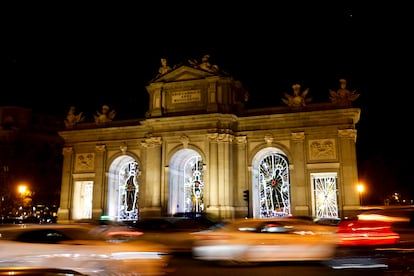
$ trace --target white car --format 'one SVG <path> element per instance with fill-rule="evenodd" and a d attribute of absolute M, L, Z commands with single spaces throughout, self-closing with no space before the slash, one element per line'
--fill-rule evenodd
<path fill-rule="evenodd" d="M 12 226 L 0 226 L 0 267 L 31 267 L 68 269 L 89 275 L 164 275 L 170 258 L 169 251 L 165 246 L 131 238 L 125 239 L 113 237 L 126 236 L 131 237 L 135 234 L 130 230 L 111 232 L 97 230 L 96 226 L 72 224 L 49 224 L 39 225 L 35 224 L 29 225 L 24 224 Z M 143 233 L 137 232 L 138 236 Z"/>
<path fill-rule="evenodd" d="M 184 217 L 154 217 L 150 218 L 145 218 L 136 222 L 133 226 L 136 230 L 142 232 L 140 239 L 152 242 L 156 242 L 165 245 L 170 249 L 172 253 L 191 253 L 193 240 L 193 236 L 192 233 L 207 229 L 218 223 L 214 221 L 203 217 L 194 218 Z"/>
<path fill-rule="evenodd" d="M 194 233 L 194 240 L 192 252 L 194 258 L 199 260 L 214 261 L 223 264 L 241 264 L 259 262 L 292 261 L 319 261 L 328 260 L 334 257 L 337 245 L 336 227 L 328 225 L 319 225 L 310 220 L 294 218 L 268 218 L 264 219 L 239 219 L 233 220 L 225 224 L 220 228 Z"/>

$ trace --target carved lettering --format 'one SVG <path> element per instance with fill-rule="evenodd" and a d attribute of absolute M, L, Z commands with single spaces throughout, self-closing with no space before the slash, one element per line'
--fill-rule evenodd
<path fill-rule="evenodd" d="M 171 102 L 174 104 L 184 103 L 195 102 L 200 102 L 201 100 L 201 90 L 186 90 L 182 91 L 179 91 L 171 92 Z"/>

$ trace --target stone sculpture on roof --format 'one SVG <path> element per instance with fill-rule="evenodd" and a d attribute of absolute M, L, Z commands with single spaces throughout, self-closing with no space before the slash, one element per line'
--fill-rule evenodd
<path fill-rule="evenodd" d="M 98 125 L 107 123 L 112 121 L 114 118 L 116 114 L 116 111 L 114 110 L 110 110 L 109 106 L 108 105 L 104 105 L 102 106 L 102 110 L 101 112 L 97 111 L 96 114 L 95 116 L 94 114 L 95 123 Z"/>
<path fill-rule="evenodd" d="M 167 63 L 167 59 L 165 58 L 161 58 L 161 65 L 158 72 L 159 72 L 159 75 L 162 75 L 172 70 L 172 69 Z"/>
<path fill-rule="evenodd" d="M 210 55 L 207 54 L 203 56 L 200 63 L 196 60 L 188 60 L 188 61 L 193 67 L 202 69 L 203 70 L 211 72 L 219 72 L 219 67 L 216 65 L 212 65 L 209 60 L 210 59 Z"/>
<path fill-rule="evenodd" d="M 84 120 L 83 112 L 81 112 L 77 114 L 75 114 L 76 112 L 76 107 L 72 106 L 69 109 L 68 113 L 64 122 L 67 129 L 68 128 L 72 128 L 76 126 L 76 125 Z"/>
<path fill-rule="evenodd" d="M 282 101 L 287 105 L 292 108 L 300 108 L 305 107 L 307 103 L 308 103 L 313 99 L 311 98 L 306 98 L 309 91 L 308 87 L 307 89 L 306 89 L 302 92 L 300 92 L 300 87 L 302 87 L 298 84 L 294 84 L 293 86 L 292 84 L 293 92 L 293 96 L 286 93 L 284 93 L 285 98 L 282 98 Z"/>
<path fill-rule="evenodd" d="M 340 79 L 339 82 L 340 82 L 340 86 L 341 88 L 337 91 L 329 90 L 330 96 L 329 98 L 332 103 L 338 105 L 342 106 L 347 107 L 351 106 L 353 101 L 355 101 L 360 95 L 361 94 L 357 94 L 355 90 L 352 92 L 345 88 L 347 83 L 345 79 Z"/>

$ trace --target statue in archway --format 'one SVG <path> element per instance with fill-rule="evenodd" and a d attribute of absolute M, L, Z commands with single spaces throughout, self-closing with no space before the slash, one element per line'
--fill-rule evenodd
<path fill-rule="evenodd" d="M 195 180 L 193 184 L 193 212 L 197 213 L 202 212 L 204 208 L 203 201 L 203 186 L 204 186 L 200 181 L 196 180 Z"/>
<path fill-rule="evenodd" d="M 135 206 L 136 198 L 136 188 L 134 182 L 134 175 L 131 175 L 127 181 L 126 186 L 126 196 L 125 194 L 126 200 L 125 199 L 126 205 L 126 210 L 127 212 L 132 211 L 136 208 L 133 207 Z"/>

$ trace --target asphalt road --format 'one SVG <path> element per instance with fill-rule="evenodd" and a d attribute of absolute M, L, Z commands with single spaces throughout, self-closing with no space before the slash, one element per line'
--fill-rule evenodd
<path fill-rule="evenodd" d="M 281 275 L 295 275 L 318 276 L 334 275 L 338 276 L 347 276 L 351 275 L 355 276 L 359 275 L 368 276 L 373 275 L 377 276 L 384 275 L 391 275 L 395 276 L 400 275 L 414 275 L 414 270 L 407 270 L 402 268 L 398 269 L 379 268 L 349 268 L 335 269 L 323 263 L 313 262 L 290 262 L 270 263 L 254 265 L 238 266 L 221 266 L 217 264 L 204 262 L 195 260 L 188 256 L 175 256 L 171 261 L 167 275 L 168 276 L 184 276 L 188 275 L 207 276 L 223 276 L 258 276 Z"/>
<path fill-rule="evenodd" d="M 338 276 L 359 275 L 367 276 L 374 275 L 386 275 L 401 276 L 414 275 L 414 248 L 408 246 L 404 248 L 343 248 L 339 250 L 335 259 L 325 262 L 276 262 L 256 264 L 255 265 L 225 266 L 213 263 L 194 260 L 190 253 L 174 255 L 169 266 L 167 276 L 184 276 L 188 275 L 207 276 L 221 275 L 230 276 L 257 276 L 280 275 L 302 275 L 311 276 L 334 275 Z"/>

